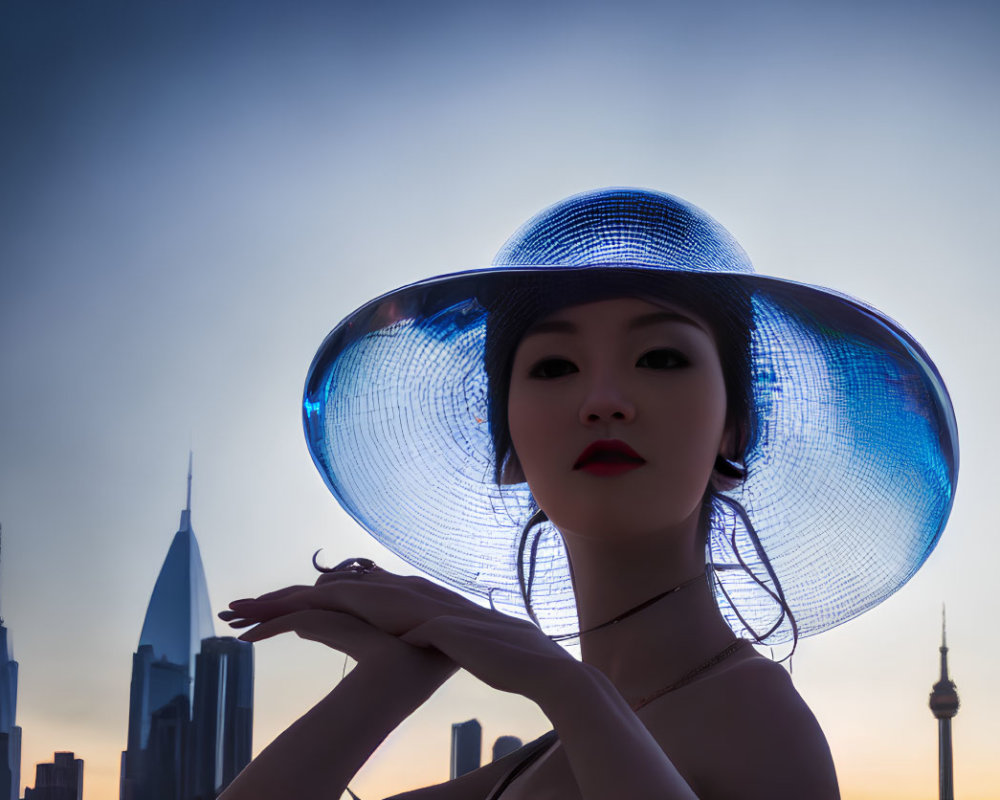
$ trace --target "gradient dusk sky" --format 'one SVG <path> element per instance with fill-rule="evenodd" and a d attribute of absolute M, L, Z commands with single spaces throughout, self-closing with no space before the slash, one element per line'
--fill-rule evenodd
<path fill-rule="evenodd" d="M 0 512 L 4 535 L 0 599 L 21 671 L 18 714 L 23 733 L 22 784 L 34 784 L 34 765 L 65 749 L 84 759 L 86 800 L 115 800 L 126 731 L 130 669 L 149 595 L 183 508 L 188 449 L 194 449 L 193 519 L 214 605 L 314 578 L 309 556 L 322 546 L 329 562 L 360 554 L 405 571 L 340 510 L 311 463 L 301 430 L 300 393 L 311 358 L 328 330 L 361 302 L 406 282 L 485 263 L 522 220 L 568 194 L 607 185 L 643 186 L 675 193 L 706 209 L 737 236 L 761 272 L 836 288 L 875 304 L 914 333 L 937 363 L 955 400 L 964 461 L 949 529 L 921 572 L 885 604 L 841 628 L 800 644 L 793 679 L 828 734 L 846 800 L 929 800 L 936 797 L 936 727 L 926 701 L 937 674 L 941 603 L 947 602 L 952 671 L 963 705 L 954 723 L 956 794 L 966 800 L 1000 799 L 1000 642 L 986 633 L 1000 616 L 996 587 L 1000 540 L 992 510 L 992 451 L 1000 450 L 999 379 L 990 359 L 999 343 L 997 221 L 1000 216 L 1000 15 L 992 2 L 937 2 L 523 2 L 66 2 L 2 0 L 0 20 Z M 531 738 L 547 727 L 534 706 L 457 677 L 382 747 L 352 786 L 366 800 L 446 778 L 450 722 L 479 717 L 487 745 L 501 733 Z M 340 656 L 291 638 L 257 646 L 256 750 L 319 698 L 341 674 Z"/>

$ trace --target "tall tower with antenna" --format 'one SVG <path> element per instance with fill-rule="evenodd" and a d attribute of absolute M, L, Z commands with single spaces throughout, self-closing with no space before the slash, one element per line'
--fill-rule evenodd
<path fill-rule="evenodd" d="M 949 678 L 947 656 L 945 611 L 942 607 L 942 643 L 940 649 L 940 680 L 933 687 L 929 700 L 930 709 L 938 721 L 939 739 L 939 800 L 954 800 L 951 725 L 951 721 L 959 709 L 959 700 L 954 682 Z"/>
<path fill-rule="evenodd" d="M 180 523 L 167 552 L 149 600 L 137 650 L 133 656 L 127 746 L 122 758 L 120 800 L 182 799 L 185 795 L 183 770 L 190 725 L 196 663 L 202 640 L 214 636 L 214 623 L 200 551 L 191 523 L 191 495 L 192 463 L 189 455 L 186 504 L 180 515 Z"/>
<path fill-rule="evenodd" d="M 192 458 L 189 454 L 186 503 L 179 524 L 151 594 L 133 663 L 127 741 L 121 764 L 120 800 L 185 800 L 216 797 L 250 761 L 252 747 L 253 675 L 253 645 L 230 637 L 215 637 L 213 617 L 199 548 L 191 523 Z"/>
<path fill-rule="evenodd" d="M 16 713 L 18 670 L 18 663 L 14 661 L 8 638 L 8 632 L 0 616 L 0 800 L 18 800 L 20 792 L 21 730 L 16 724 Z"/>

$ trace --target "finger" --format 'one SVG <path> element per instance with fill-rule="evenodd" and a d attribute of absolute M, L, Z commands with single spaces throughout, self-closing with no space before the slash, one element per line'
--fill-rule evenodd
<path fill-rule="evenodd" d="M 409 601 L 431 601 L 441 604 L 449 604 L 459 607 L 480 608 L 473 603 L 457 593 L 418 576 L 401 576 L 382 570 L 364 573 L 344 571 L 320 576 L 308 596 L 317 603 L 345 601 L 356 598 L 378 597 L 383 598 L 396 597 L 405 598 Z"/>
<path fill-rule="evenodd" d="M 280 625 L 281 618 L 261 623 L 239 635 L 238 639 L 248 642 L 257 642 L 291 630 L 289 627 Z"/>
<path fill-rule="evenodd" d="M 234 601 L 230 604 L 232 617 L 227 614 L 226 620 L 241 618 L 257 622 L 261 622 L 300 609 L 309 607 L 305 593 L 313 587 L 288 587 L 277 592 L 273 592 L 256 599 Z"/>
<path fill-rule="evenodd" d="M 400 576 L 385 572 L 365 574 L 344 572 L 339 574 L 296 596 L 297 607 L 308 607 L 348 613 L 393 636 L 403 635 L 427 620 L 443 615 L 466 615 L 475 617 L 490 613 L 463 597 L 425 579 L 414 576 Z"/>
<path fill-rule="evenodd" d="M 426 604 L 420 606 L 420 600 L 407 585 L 399 582 L 398 576 L 387 582 L 377 580 L 376 575 L 341 577 L 317 586 L 312 591 L 297 598 L 305 607 L 348 614 L 365 622 L 393 636 L 397 636 L 440 610 L 425 611 Z"/>
<path fill-rule="evenodd" d="M 312 609 L 298 611 L 259 624 L 239 637 L 243 641 L 256 642 L 287 632 L 293 632 L 302 638 L 319 642 L 357 658 L 361 656 L 377 642 L 386 639 L 385 635 L 350 615 Z"/>
<path fill-rule="evenodd" d="M 255 598 L 249 598 L 239 599 L 231 602 L 228 606 L 232 609 L 257 603 L 268 602 L 276 600 L 280 600 L 300 592 L 311 589 L 313 587 L 301 585 L 294 585 L 270 592 L 266 593 Z"/>
<path fill-rule="evenodd" d="M 317 612 L 304 610 L 284 615 L 258 624 L 253 628 L 240 635 L 241 640 L 253 642 L 273 637 L 282 633 L 307 631 L 317 636 L 321 634 L 321 621 L 314 619 Z M 332 616 L 333 612 L 318 612 L 327 614 Z M 330 619 L 331 624 L 335 621 Z"/>
<path fill-rule="evenodd" d="M 245 628 L 252 625 L 258 624 L 266 620 L 262 618 L 247 618 L 236 614 L 234 617 L 225 619 L 225 620 L 231 628 L 238 629 Z"/>

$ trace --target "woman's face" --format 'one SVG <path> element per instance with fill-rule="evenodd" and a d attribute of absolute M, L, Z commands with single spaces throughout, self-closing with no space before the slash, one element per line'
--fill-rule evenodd
<path fill-rule="evenodd" d="M 672 528 L 697 519 L 717 454 L 726 449 L 726 396 L 724 379 L 714 338 L 707 326 L 692 313 L 668 304 L 628 298 L 589 303 L 560 310 L 529 329 L 516 349 L 510 382 L 508 418 L 514 451 L 537 503 L 564 535 L 592 536 L 642 534 Z"/>

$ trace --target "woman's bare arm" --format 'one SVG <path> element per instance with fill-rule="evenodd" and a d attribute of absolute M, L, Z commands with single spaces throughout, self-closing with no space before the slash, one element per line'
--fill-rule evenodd
<path fill-rule="evenodd" d="M 311 608 L 272 618 L 242 637 L 253 642 L 287 631 L 334 646 L 358 659 L 358 665 L 324 698 L 274 740 L 237 777 L 220 797 L 226 800 L 272 800 L 290 797 L 339 799 L 351 779 L 386 736 L 404 720 L 455 672 L 456 665 L 436 651 L 412 647 L 350 616 Z"/>
<path fill-rule="evenodd" d="M 366 576 L 325 576 L 317 587 L 294 587 L 254 600 L 232 604 L 242 621 L 264 621 L 243 637 L 254 642 L 290 630 L 354 655 L 360 663 L 349 677 L 263 751 L 226 791 L 225 800 L 299 796 L 336 798 L 378 744 L 443 682 L 459 664 L 496 689 L 521 694 L 537 702 L 556 726 L 584 800 L 602 800 L 615 795 L 663 800 L 695 797 L 653 738 L 602 672 L 576 661 L 530 624 L 479 607 L 427 581 L 380 573 Z M 485 796 L 493 782 L 478 776 L 484 786 L 470 786 L 466 797 Z M 427 797 L 448 797 L 444 787 Z M 401 648 L 390 657 L 383 656 L 382 649 Z"/>
<path fill-rule="evenodd" d="M 606 800 L 610 797 L 627 797 L 631 800 L 696 800 L 696 796 L 650 732 L 603 673 L 588 664 L 578 662 L 528 623 L 485 611 L 475 617 L 436 617 L 403 637 L 407 642 L 435 648 L 497 690 L 518 693 L 536 702 L 555 727 L 582 800 Z"/>
<path fill-rule="evenodd" d="M 537 703 L 555 726 L 582 800 L 602 800 L 619 796 L 637 800 L 691 800 L 697 796 L 666 753 L 659 737 L 634 713 L 608 678 L 595 667 L 577 662 L 532 625 L 476 606 L 430 582 L 380 573 L 363 576 L 333 576 L 295 598 L 310 610 L 297 612 L 348 620 L 385 642 L 404 648 L 405 660 L 416 654 L 440 661 L 438 669 L 400 667 L 396 658 L 362 658 L 354 673 L 315 708 L 271 745 L 234 785 L 247 794 L 226 794 L 225 800 L 293 796 L 336 797 L 371 752 L 393 728 L 435 690 L 457 664 L 496 689 L 523 695 Z M 267 638 L 275 623 L 348 652 L 355 643 L 303 633 L 301 624 L 288 628 L 289 613 L 279 621 L 265 622 L 245 637 Z M 468 790 L 461 799 L 485 797 L 493 783 L 483 773 L 462 783 Z M 452 800 L 459 787 L 440 786 L 407 795 L 415 800 Z M 748 687 L 742 687 L 738 695 L 746 697 Z M 695 737 L 706 742 L 703 731 Z M 667 722 L 676 729 L 676 719 Z"/>

